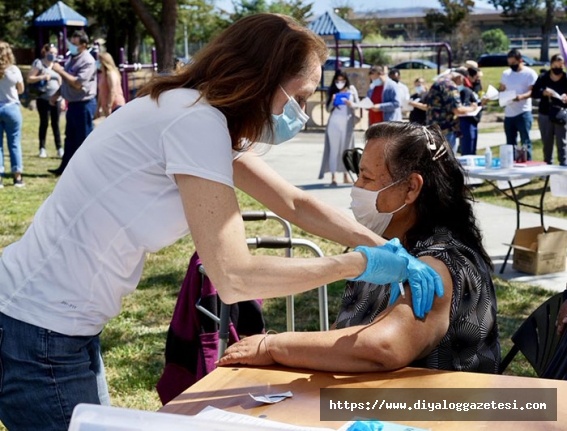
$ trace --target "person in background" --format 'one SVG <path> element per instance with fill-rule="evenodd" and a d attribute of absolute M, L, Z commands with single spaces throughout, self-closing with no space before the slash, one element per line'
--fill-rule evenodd
<path fill-rule="evenodd" d="M 483 94 L 483 90 L 482 83 L 481 79 L 483 75 L 482 71 L 478 69 L 469 67 L 467 69 L 469 80 L 471 84 L 470 88 L 475 94 L 481 98 Z"/>
<path fill-rule="evenodd" d="M 461 155 L 475 155 L 477 150 L 478 128 L 478 124 L 480 121 L 480 112 L 474 116 L 466 115 L 459 115 L 460 149 Z M 476 93 L 470 88 L 461 83 L 458 87 L 462 107 L 478 106 L 481 102 Z"/>
<path fill-rule="evenodd" d="M 426 119 L 427 126 L 437 124 L 440 128 L 449 143 L 452 150 L 456 153 L 457 149 L 457 136 L 459 125 L 458 116 L 464 114 L 474 111 L 477 107 L 475 104 L 468 107 L 464 107 L 461 102 L 458 86 L 464 85 L 464 79 L 467 73 L 465 68 L 457 68 L 449 71 L 438 77 L 429 90 L 423 101 L 428 107 Z"/>
<path fill-rule="evenodd" d="M 61 175 L 72 157 L 93 129 L 93 121 L 96 108 L 96 96 L 97 88 L 95 59 L 88 51 L 89 38 L 83 30 L 73 32 L 69 46 L 70 56 L 64 67 L 55 62 L 52 69 L 62 77 L 62 84 L 58 91 L 51 97 L 50 102 L 54 106 L 61 95 L 67 102 L 67 108 L 64 153 L 59 168 L 47 170 L 57 176 Z"/>
<path fill-rule="evenodd" d="M 267 366 L 275 363 L 287 366 L 345 373 L 387 371 L 409 366 L 458 371 L 497 373 L 500 362 L 500 349 L 497 320 L 497 303 L 492 277 L 492 262 L 482 244 L 482 237 L 472 206 L 473 196 L 465 181 L 463 170 L 437 126 L 429 128 L 408 122 L 384 122 L 370 127 L 366 132 L 366 144 L 360 165 L 361 173 L 351 192 L 353 213 L 359 222 L 386 238 L 396 238 L 415 256 L 432 266 L 442 277 L 446 295 L 436 300 L 432 310 L 423 321 L 412 316 L 409 294 L 404 298 L 399 295 L 399 290 L 364 282 L 348 282 L 333 330 L 324 332 L 291 332 L 274 335 L 253 335 L 229 347 L 218 365 L 244 364 Z"/>
<path fill-rule="evenodd" d="M 414 81 L 414 93 L 410 97 L 408 104 L 413 108 L 410 112 L 409 117 L 409 121 L 415 123 L 423 125 L 427 124 L 426 123 L 426 119 L 427 105 L 421 101 L 424 100 L 428 90 L 425 81 L 421 76 Z"/>
<path fill-rule="evenodd" d="M 31 69 L 27 77 L 27 84 L 36 84 L 39 82 L 45 82 L 46 86 L 45 91 L 36 100 L 37 109 L 40 117 L 39 136 L 39 158 L 47 158 L 46 143 L 46 138 L 49 121 L 50 121 L 58 157 L 62 157 L 64 152 L 61 143 L 61 137 L 59 125 L 59 121 L 61 112 L 60 105 L 60 99 L 54 104 L 50 104 L 50 99 L 57 91 L 61 85 L 61 76 L 53 70 L 53 65 L 57 58 L 58 51 L 55 44 L 45 44 L 41 51 L 41 58 L 36 59 L 32 64 Z"/>
<path fill-rule="evenodd" d="M 532 98 L 539 99 L 538 112 L 538 123 L 543 145 L 544 161 L 548 164 L 553 164 L 554 140 L 557 148 L 557 157 L 558 161 L 561 166 L 567 166 L 567 125 L 557 120 L 550 114 L 557 113 L 560 109 L 567 108 L 567 77 L 564 69 L 565 65 L 564 59 L 560 54 L 556 54 L 551 57 L 550 66 L 550 70 L 539 76 L 533 87 L 532 93 Z M 561 98 L 554 97 L 554 94 L 560 97 Z"/>
<path fill-rule="evenodd" d="M 388 72 L 386 67 L 380 66 L 376 66 L 373 71 L 371 77 L 376 77 L 372 82 L 375 88 L 370 88 L 366 96 L 372 100 L 376 87 L 382 87 L 381 100 L 380 102 L 374 102 L 374 106 L 370 108 L 370 112 L 379 113 L 383 113 L 383 121 L 399 121 L 402 119 L 401 102 L 401 92 L 396 82 L 388 78 Z M 373 117 L 369 114 L 369 118 Z M 370 124 L 375 124 L 371 122 Z"/>
<path fill-rule="evenodd" d="M 499 91 L 515 91 L 516 97 L 505 106 L 505 114 L 504 127 L 507 144 L 515 147 L 517 143 L 517 135 L 519 134 L 522 145 L 526 147 L 527 153 L 527 160 L 532 160 L 532 144 L 529 132 L 530 132 L 533 121 L 531 95 L 532 89 L 538 77 L 537 73 L 530 68 L 524 65 L 521 53 L 517 49 L 513 49 L 507 53 L 507 61 L 510 68 L 502 73 Z"/>
<path fill-rule="evenodd" d="M 4 177 L 4 154 L 3 137 L 5 131 L 7 139 L 7 145 L 10 157 L 11 171 L 14 176 L 14 187 L 22 187 L 25 185 L 22 178 L 23 168 L 21 141 L 22 126 L 23 122 L 20 107 L 19 95 L 24 92 L 24 83 L 22 74 L 20 70 L 15 64 L 15 59 L 9 44 L 4 41 L 0 41 L 0 162 L 0 174 Z M 0 187 L 3 187 L 2 178 L 0 175 Z"/>
<path fill-rule="evenodd" d="M 72 159 L 50 196 L 42 204 L 22 238 L 4 248 L 0 262 L 0 310 L 2 382 L 0 393 L 0 421 L 12 431 L 67 431 L 74 406 L 80 403 L 110 404 L 99 337 L 108 321 L 119 314 L 124 298 L 137 289 L 147 256 L 190 234 L 196 249 L 221 300 L 227 304 L 252 299 L 291 295 L 346 278 L 383 284 L 409 280 L 416 319 L 423 319 L 444 292 L 440 276 L 424 262 L 410 255 L 402 246 L 389 247 L 384 239 L 339 209 L 327 204 L 286 181 L 266 164 L 255 150 L 259 145 L 280 145 L 296 136 L 309 119 L 304 110 L 308 99 L 316 92 L 328 51 L 324 40 L 292 18 L 281 14 L 254 14 L 236 21 L 196 54 L 193 63 L 174 75 L 157 76 L 137 93 L 136 98 L 111 115 L 93 131 Z M 258 200 L 262 205 L 305 231 L 355 249 L 340 255 L 300 259 L 250 254 L 236 188 Z"/>
<path fill-rule="evenodd" d="M 100 52 L 96 61 L 97 68 L 100 72 L 98 79 L 98 88 L 97 105 L 94 118 L 98 118 L 101 114 L 107 117 L 125 104 L 125 100 L 122 88 L 120 73 L 111 55 L 106 52 Z"/>
<path fill-rule="evenodd" d="M 355 86 L 351 85 L 347 73 L 339 69 L 335 72 L 332 85 L 328 88 L 326 107 L 331 114 L 327 124 L 325 136 L 325 143 L 323 156 L 319 179 L 323 179 L 325 172 L 331 172 L 331 185 L 337 185 L 336 172 L 343 172 L 343 182 L 347 184 L 351 182 L 345 168 L 342 157 L 344 151 L 354 147 L 355 112 L 351 104 L 359 102 L 358 92 Z"/>
<path fill-rule="evenodd" d="M 399 89 L 400 101 L 401 105 L 402 113 L 409 111 L 409 107 L 410 93 L 408 88 L 401 80 L 401 74 L 399 70 L 395 68 L 391 68 L 388 73 L 388 77 L 398 85 Z"/>
<path fill-rule="evenodd" d="M 374 65 L 370 67 L 369 74 L 370 84 L 367 96 L 374 104 L 378 104 L 382 102 L 382 98 L 384 86 L 384 84 L 380 78 L 379 80 L 378 67 L 383 67 Z M 368 116 L 369 120 L 369 126 L 374 124 L 379 123 L 384 121 L 384 113 L 380 111 L 369 110 Z M 384 67 L 387 71 L 387 66 L 383 66 Z"/>

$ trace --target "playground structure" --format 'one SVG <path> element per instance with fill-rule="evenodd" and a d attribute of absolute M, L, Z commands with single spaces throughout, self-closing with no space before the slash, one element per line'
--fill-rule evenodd
<path fill-rule="evenodd" d="M 138 89 L 142 85 L 149 81 L 154 74 L 158 72 L 156 49 L 152 47 L 151 54 L 151 63 L 144 64 L 138 63 L 128 64 L 125 58 L 125 51 L 122 46 L 119 53 L 119 70 L 122 76 L 122 87 L 124 96 L 126 102 L 136 97 L 136 93 Z M 144 71 L 151 71 L 154 73 L 139 73 Z"/>
<path fill-rule="evenodd" d="M 38 27 L 38 45 L 36 55 L 39 55 L 39 51 L 48 40 L 49 42 L 48 29 L 54 27 L 57 31 L 57 47 L 60 54 L 64 54 L 67 50 L 67 44 L 68 36 L 67 31 L 68 27 L 78 27 L 82 29 L 87 25 L 87 19 L 72 9 L 60 0 L 58 2 L 34 19 L 34 26 Z"/>

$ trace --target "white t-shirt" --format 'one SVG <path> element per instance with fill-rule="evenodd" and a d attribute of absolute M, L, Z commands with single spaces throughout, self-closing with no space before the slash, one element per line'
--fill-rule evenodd
<path fill-rule="evenodd" d="M 524 65 L 521 71 L 514 72 L 510 69 L 505 70 L 502 74 L 501 83 L 505 86 L 507 91 L 514 91 L 518 94 L 523 94 L 529 91 L 530 87 L 534 85 L 538 77 L 534 70 Z M 531 98 L 529 98 L 516 102 L 511 102 L 506 105 L 505 110 L 505 117 L 515 117 L 527 111 L 531 112 L 532 108 L 532 102 Z"/>
<path fill-rule="evenodd" d="M 194 90 L 178 89 L 161 94 L 159 104 L 147 97 L 136 99 L 114 113 L 91 133 L 73 157 L 52 193 L 38 210 L 33 222 L 20 240 L 6 247 L 0 261 L 0 311 L 19 320 L 69 335 L 94 335 L 101 331 L 106 322 L 119 313 L 122 298 L 133 291 L 141 278 L 146 252 L 155 252 L 186 235 L 189 231 L 174 174 L 188 174 L 204 178 L 233 187 L 233 161 L 239 153 L 233 152 L 225 118 L 220 112 L 203 101 L 191 106 L 199 94 Z"/>
<path fill-rule="evenodd" d="M 16 86 L 17 83 L 22 82 L 23 84 L 23 77 L 21 72 L 19 68 L 15 65 L 11 65 L 6 68 L 4 72 L 4 77 L 0 81 L 0 106 L 3 106 L 17 103 L 19 105 L 19 98 Z"/>

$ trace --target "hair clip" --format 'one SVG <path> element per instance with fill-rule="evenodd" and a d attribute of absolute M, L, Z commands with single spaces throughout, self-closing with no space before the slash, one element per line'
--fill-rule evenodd
<path fill-rule="evenodd" d="M 432 160 L 435 161 L 437 160 L 445 154 L 447 153 L 447 149 L 445 145 L 442 143 L 438 148 L 435 144 L 431 132 L 426 128 L 428 127 L 423 126 L 424 133 L 426 137 L 427 140 L 427 144 L 430 151 L 435 151 L 434 156 L 433 154 Z"/>

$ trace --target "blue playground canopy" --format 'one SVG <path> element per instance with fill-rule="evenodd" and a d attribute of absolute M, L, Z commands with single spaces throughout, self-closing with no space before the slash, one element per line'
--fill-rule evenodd
<path fill-rule="evenodd" d="M 57 3 L 37 17 L 34 21 L 35 26 L 42 27 L 51 27 L 70 26 L 83 27 L 87 25 L 87 19 L 72 9 L 60 0 Z"/>
<path fill-rule="evenodd" d="M 362 33 L 355 27 L 334 13 L 327 11 L 309 24 L 308 28 L 312 31 L 320 36 L 333 36 L 336 41 L 341 40 L 362 40 Z"/>

